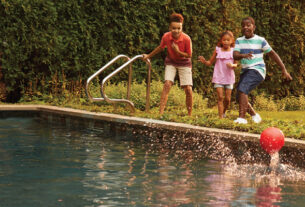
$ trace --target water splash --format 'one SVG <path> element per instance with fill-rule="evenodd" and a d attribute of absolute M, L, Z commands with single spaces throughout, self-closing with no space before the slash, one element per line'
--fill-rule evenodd
<path fill-rule="evenodd" d="M 297 168 L 289 164 L 284 164 L 280 163 L 279 153 L 273 153 L 271 157 L 269 165 L 253 163 L 249 164 L 237 164 L 234 159 L 228 160 L 224 166 L 224 171 L 229 174 L 234 176 L 243 177 L 251 177 L 260 182 L 263 181 L 270 181 L 275 182 L 279 184 L 280 180 L 297 181 L 305 181 L 305 169 Z"/>

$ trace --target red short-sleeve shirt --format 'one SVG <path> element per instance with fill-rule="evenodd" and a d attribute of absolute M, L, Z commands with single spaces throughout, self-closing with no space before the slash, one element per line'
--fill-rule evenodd
<path fill-rule="evenodd" d="M 186 58 L 181 56 L 174 51 L 171 45 L 174 43 L 178 45 L 180 51 L 183 52 L 187 53 L 192 56 L 192 44 L 191 39 L 187 34 L 183 33 L 182 32 L 180 36 L 178 39 L 174 39 L 172 36 L 171 32 L 168 32 L 163 35 L 160 45 L 160 47 L 164 48 L 167 47 L 167 56 L 165 60 L 165 65 L 172 65 L 178 67 L 192 67 L 191 58 Z"/>

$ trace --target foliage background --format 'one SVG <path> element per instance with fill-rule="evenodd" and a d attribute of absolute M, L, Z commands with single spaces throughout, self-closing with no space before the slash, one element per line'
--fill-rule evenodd
<path fill-rule="evenodd" d="M 162 0 L 72 0 L 68 1 L 52 0 L 0 0 L 0 45 L 3 79 L 5 83 L 7 92 L 7 101 L 16 102 L 25 94 L 38 93 L 60 93 L 61 89 L 72 89 L 76 86 L 83 85 L 87 78 L 115 56 L 119 54 L 125 54 L 131 57 L 136 55 L 150 52 L 158 45 L 163 34 L 168 31 L 168 17 L 173 12 L 182 13 L 185 19 L 184 31 L 191 36 L 193 43 L 193 66 L 194 88 L 205 97 L 209 98 L 214 96 L 211 82 L 213 67 L 206 67 L 196 61 L 199 54 L 208 58 L 212 54 L 220 32 L 227 29 L 232 30 L 236 37 L 241 36 L 240 20 L 246 16 L 252 16 L 256 21 L 256 33 L 266 38 L 275 51 L 279 54 L 293 78 L 292 82 L 281 82 L 281 73 L 276 64 L 266 59 L 268 72 L 266 80 L 254 93 L 264 93 L 278 99 L 289 95 L 298 96 L 305 95 L 305 65 L 304 61 L 305 13 L 305 5 L 303 0 L 254 0 L 250 1 L 236 0 Z M 166 53 L 155 56 L 152 61 L 153 69 L 152 79 L 157 81 L 163 79 L 163 63 Z M 141 60 L 134 64 L 134 80 L 140 83 L 146 78 L 146 66 Z M 117 83 L 127 79 L 127 71 L 125 71 L 111 81 Z"/>

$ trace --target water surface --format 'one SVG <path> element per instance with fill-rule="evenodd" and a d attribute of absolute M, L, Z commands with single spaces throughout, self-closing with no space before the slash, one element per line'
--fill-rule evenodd
<path fill-rule="evenodd" d="M 272 174 L 267 166 L 246 164 L 237 166 L 233 161 L 225 164 L 211 159 L 189 160 L 173 156 L 170 152 L 154 151 L 150 150 L 149 146 L 137 141 L 131 136 L 114 136 L 109 129 L 94 127 L 89 128 L 62 124 L 53 124 L 34 118 L 9 118 L 0 120 L 0 206 L 10 207 L 63 206 L 67 207 L 86 206 L 214 206 L 304 206 L 305 200 L 305 192 L 304 171 L 300 169 L 295 169 L 288 165 L 282 165 L 277 174 Z"/>

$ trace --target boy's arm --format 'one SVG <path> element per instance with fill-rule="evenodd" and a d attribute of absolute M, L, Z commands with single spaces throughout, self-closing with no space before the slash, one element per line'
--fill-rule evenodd
<path fill-rule="evenodd" d="M 281 69 L 282 70 L 282 74 L 285 79 L 292 80 L 292 78 L 288 72 L 287 71 L 284 64 L 283 63 L 281 59 L 277 53 L 273 50 L 272 50 L 268 53 L 267 53 L 269 57 L 271 57 L 277 64 Z"/>
<path fill-rule="evenodd" d="M 235 60 L 239 60 L 244 58 L 251 59 L 252 55 L 252 52 L 246 54 L 242 54 L 238 51 L 234 51 L 233 54 L 234 61 Z"/>
<path fill-rule="evenodd" d="M 185 58 L 191 58 L 192 56 L 192 55 L 186 52 L 184 52 L 180 51 L 178 45 L 174 43 L 173 42 L 172 47 L 176 53 L 177 53 L 181 56 Z"/>
<path fill-rule="evenodd" d="M 210 66 L 215 62 L 217 53 L 216 54 L 216 49 L 215 49 L 212 55 L 208 61 L 206 61 L 206 59 L 202 56 L 197 57 L 199 58 L 199 61 L 208 66 Z"/>
<path fill-rule="evenodd" d="M 143 60 L 146 61 L 147 59 L 151 59 L 150 58 L 164 50 L 161 46 L 159 46 L 155 48 L 151 53 L 147 54 L 143 54 Z"/>

